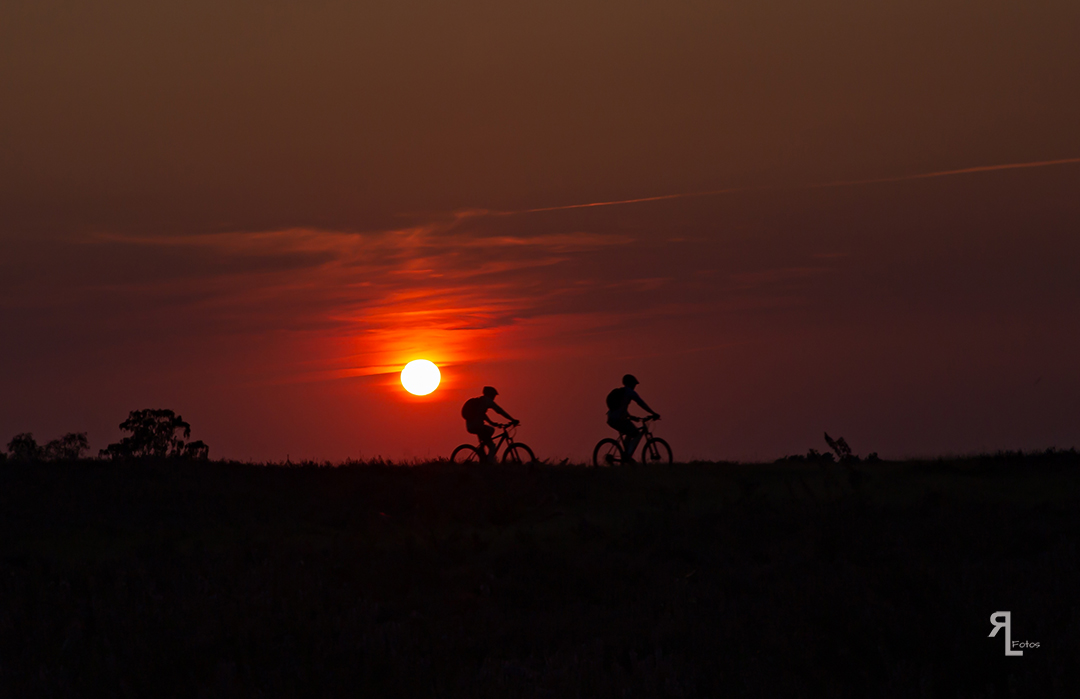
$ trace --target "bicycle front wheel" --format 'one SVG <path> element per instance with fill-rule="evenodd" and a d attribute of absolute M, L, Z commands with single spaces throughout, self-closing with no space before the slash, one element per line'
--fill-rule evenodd
<path fill-rule="evenodd" d="M 600 441 L 594 449 L 593 456 L 593 464 L 595 467 L 604 466 L 610 466 L 623 462 L 623 452 L 622 448 L 617 440 L 609 438 L 605 438 Z"/>
<path fill-rule="evenodd" d="M 534 462 L 536 460 L 531 448 L 522 443 L 517 442 L 509 444 L 502 457 L 503 464 L 526 464 Z"/>
<path fill-rule="evenodd" d="M 465 464 L 475 464 L 480 462 L 480 454 L 475 446 L 468 444 L 462 444 L 453 451 L 450 459 L 452 463 Z"/>
<path fill-rule="evenodd" d="M 660 438 L 652 438 L 647 441 L 641 453 L 641 462 L 645 464 L 671 464 L 673 460 L 671 448 L 666 441 Z"/>

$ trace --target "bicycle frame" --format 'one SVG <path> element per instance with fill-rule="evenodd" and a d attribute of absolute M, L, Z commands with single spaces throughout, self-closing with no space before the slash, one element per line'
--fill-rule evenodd
<path fill-rule="evenodd" d="M 506 445 L 513 443 L 516 432 L 517 426 L 510 423 L 498 425 L 502 430 L 492 435 L 492 439 L 495 445 L 494 450 L 491 455 L 493 459 Z M 478 438 L 478 447 L 483 448 L 483 441 Z"/>
<path fill-rule="evenodd" d="M 670 447 L 665 440 L 654 436 L 648 424 L 657 418 L 651 416 L 643 418 L 628 415 L 631 422 L 642 423 L 635 434 L 621 434 L 616 438 L 604 438 L 598 442 L 593 451 L 593 465 L 598 466 L 619 463 L 634 463 L 634 455 L 629 448 L 632 440 L 636 452 L 638 445 L 642 446 L 641 457 L 642 463 L 657 464 L 663 462 L 674 463 Z"/>
<path fill-rule="evenodd" d="M 460 445 L 451 452 L 450 461 L 457 463 L 468 463 L 477 460 L 484 460 L 490 462 L 495 462 L 501 450 L 503 463 L 533 463 L 537 460 L 533 451 L 525 444 L 515 440 L 517 423 L 507 423 L 503 424 L 490 422 L 492 426 L 501 429 L 497 434 L 494 430 L 490 438 L 493 444 L 493 450 L 489 453 L 484 449 L 483 442 L 478 436 L 478 446 L 468 443 Z"/>
<path fill-rule="evenodd" d="M 653 436 L 648 424 L 656 419 L 650 416 L 641 418 L 637 418 L 630 416 L 631 421 L 641 423 L 641 430 L 637 436 L 637 444 L 644 444 L 649 438 Z M 629 440 L 629 436 L 620 433 L 618 440 L 620 446 L 625 456 L 628 452 Z"/>

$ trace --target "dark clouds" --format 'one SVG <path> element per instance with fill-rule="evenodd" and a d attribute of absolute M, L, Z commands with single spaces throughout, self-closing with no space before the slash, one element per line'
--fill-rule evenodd
<path fill-rule="evenodd" d="M 1080 74 L 1072 28 L 1080 18 L 1074 2 L 980 3 L 744 2 L 350 3 L 78 3 L 55 1 L 6 3 L 0 23 L 0 78 L 6 99 L 0 109 L 0 221 L 7 229 L 98 228 L 141 234 L 312 227 L 335 230 L 394 228 L 411 223 L 394 217 L 468 208 L 524 208 L 754 183 L 879 176 L 984 163 L 1047 159 L 1080 151 L 1075 125 L 1080 107 L 1074 86 Z"/>

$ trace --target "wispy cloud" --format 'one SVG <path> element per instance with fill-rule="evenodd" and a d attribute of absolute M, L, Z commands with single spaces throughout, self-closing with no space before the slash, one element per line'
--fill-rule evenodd
<path fill-rule="evenodd" d="M 509 211 L 471 212 L 475 215 L 482 214 L 498 216 L 510 216 L 526 214 L 627 205 L 681 199 L 708 197 L 726 194 L 756 192 L 786 189 L 808 189 L 829 188 L 898 182 L 1018 169 L 1038 168 L 1074 164 L 1080 164 L 1080 158 L 1065 158 L 1065 159 L 999 164 L 868 179 L 840 180 L 791 186 L 771 185 L 727 188 L 695 191 L 626 199 L 532 208 Z"/>
<path fill-rule="evenodd" d="M 406 359 L 420 353 L 447 364 L 484 358 L 486 344 L 500 331 L 525 319 L 558 313 L 559 297 L 581 294 L 606 282 L 601 278 L 562 283 L 546 270 L 563 266 L 584 255 L 632 243 L 628 236 L 587 233 L 564 233 L 530 236 L 449 233 L 459 220 L 388 231 L 350 232 L 304 229 L 177 236 L 96 235 L 86 242 L 106 257 L 124 257 L 136 269 L 167 268 L 166 274 L 108 274 L 83 284 L 84 291 L 136 293 L 159 308 L 166 297 L 185 307 L 186 315 L 242 332 L 315 332 L 336 348 L 314 364 L 301 362 L 292 379 L 322 379 L 391 372 Z"/>

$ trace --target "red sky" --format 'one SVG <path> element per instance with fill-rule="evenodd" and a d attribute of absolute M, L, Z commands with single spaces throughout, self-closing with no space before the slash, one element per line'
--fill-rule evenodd
<path fill-rule="evenodd" d="M 1080 7 L 1072 2 L 545 2 L 288 2 L 82 3 L 14 0 L 0 8 L 0 436 L 31 430 L 42 442 L 67 431 L 88 431 L 95 450 L 120 436 L 117 426 L 132 408 L 172 407 L 220 457 L 255 459 L 438 456 L 465 439 L 459 404 L 490 382 L 540 457 L 582 457 L 605 435 L 603 395 L 629 370 L 641 379 L 640 393 L 665 417 L 657 428 L 681 458 L 764 459 L 824 446 L 822 431 L 846 438 L 856 452 L 893 456 L 1080 445 L 1080 162 L 958 172 L 980 167 L 1080 159 Z M 428 398 L 411 398 L 397 384 L 396 370 L 416 356 L 441 363 L 445 384 Z M 714 194 L 580 208 L 563 207 L 701 192 Z"/>

